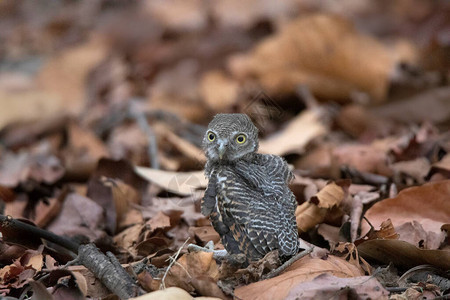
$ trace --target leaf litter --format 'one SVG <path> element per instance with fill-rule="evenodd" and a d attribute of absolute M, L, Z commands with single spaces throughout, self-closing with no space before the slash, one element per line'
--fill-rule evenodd
<path fill-rule="evenodd" d="M 450 134 L 448 42 L 443 36 L 449 24 L 440 16 L 450 8 L 443 2 L 394 1 L 391 6 L 381 2 L 347 2 L 338 6 L 329 2 L 297 0 L 279 2 L 222 0 L 217 6 L 199 1 L 148 1 L 134 2 L 56 2 L 44 10 L 36 3 L 5 1 L 0 6 L 6 13 L 0 22 L 2 60 L 0 64 L 0 233 L 0 295 L 18 299 L 113 299 L 133 297 L 140 299 L 327 299 L 331 297 L 358 297 L 362 299 L 415 299 L 449 296 L 450 243 L 449 238 Z M 312 250 L 278 275 L 266 278 L 280 263 L 275 252 L 245 268 L 215 257 L 213 252 L 188 252 L 187 243 L 223 249 L 219 236 L 201 212 L 200 201 L 208 182 L 203 173 L 202 138 L 209 120 L 218 112 L 247 112 L 260 130 L 260 152 L 284 156 L 296 177 L 290 185 L 298 202 L 296 217 L 302 248 Z M 100 257 L 121 274 L 119 279 L 132 281 L 133 293 L 126 296 L 97 275 L 95 263 Z M 92 262 L 86 256 L 81 264 L 74 248 L 92 242 L 100 251 Z M 70 243 L 61 244 L 60 236 Z"/>

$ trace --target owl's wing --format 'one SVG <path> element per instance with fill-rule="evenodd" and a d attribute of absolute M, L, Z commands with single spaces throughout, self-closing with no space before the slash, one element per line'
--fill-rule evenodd
<path fill-rule="evenodd" d="M 238 163 L 236 167 L 239 176 L 245 178 L 246 182 L 255 188 L 254 193 L 256 193 L 252 199 L 250 220 L 246 228 L 249 236 L 258 249 L 265 253 L 276 248 L 280 249 L 281 254 L 288 256 L 296 253 L 298 245 L 298 238 L 297 227 L 295 217 L 295 211 L 297 204 L 295 197 L 287 186 L 287 184 L 293 177 L 285 160 L 279 156 L 258 154 L 258 156 L 253 164 Z"/>
<path fill-rule="evenodd" d="M 209 216 L 212 212 L 216 203 L 216 197 L 217 191 L 216 187 L 217 183 L 217 179 L 216 176 L 210 176 L 209 179 L 207 188 L 205 192 L 204 196 L 201 201 L 201 213 L 205 216 Z"/>

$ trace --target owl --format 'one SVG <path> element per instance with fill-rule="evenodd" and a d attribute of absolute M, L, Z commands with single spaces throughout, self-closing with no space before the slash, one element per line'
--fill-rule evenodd
<path fill-rule="evenodd" d="M 203 140 L 203 146 L 207 159 L 205 174 L 208 179 L 208 184 L 202 203 L 201 211 L 204 215 L 209 217 L 214 228 L 220 235 L 222 243 L 229 254 L 234 255 L 244 254 L 248 262 L 257 260 L 265 256 L 268 252 L 279 249 L 280 258 L 286 259 L 296 254 L 299 246 L 295 212 L 297 204 L 295 197 L 287 185 L 294 178 L 284 159 L 278 156 L 258 153 L 258 130 L 246 114 L 217 114 L 210 123 Z"/>

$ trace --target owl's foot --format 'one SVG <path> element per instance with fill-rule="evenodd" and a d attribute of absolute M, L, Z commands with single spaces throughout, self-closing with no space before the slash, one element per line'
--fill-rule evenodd
<path fill-rule="evenodd" d="M 201 252 L 199 251 L 206 252 L 213 252 L 213 258 L 217 260 L 222 260 L 226 257 L 228 253 L 227 254 L 226 250 L 214 250 L 214 245 L 213 241 L 210 241 L 203 247 L 193 244 L 189 244 L 187 248 L 188 250 L 188 252 Z"/>

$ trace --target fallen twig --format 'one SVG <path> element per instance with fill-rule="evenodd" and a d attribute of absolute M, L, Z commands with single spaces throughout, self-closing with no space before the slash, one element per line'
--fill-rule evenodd
<path fill-rule="evenodd" d="M 282 273 L 284 271 L 295 262 L 300 259 L 308 255 L 313 251 L 314 247 L 312 247 L 299 253 L 294 256 L 287 261 L 279 267 L 278 268 L 273 270 L 260 278 L 263 280 L 275 277 Z"/>
<path fill-rule="evenodd" d="M 176 260 L 180 254 L 185 245 L 189 239 L 189 237 L 178 250 L 174 255 L 169 257 L 169 260 L 171 260 L 161 280 L 160 289 L 164 289 L 166 288 L 165 283 L 165 279 L 170 269 L 176 262 Z M 185 272 L 190 276 L 186 269 Z"/>
<path fill-rule="evenodd" d="M 98 250 L 94 244 L 88 244 L 79 246 L 79 252 L 78 261 L 88 269 L 113 293 L 121 299 L 126 299 L 137 296 L 144 293 L 144 292 L 135 282 L 132 278 L 119 263 L 114 255 L 108 252 L 106 256 Z"/>
<path fill-rule="evenodd" d="M 71 240 L 61 236 L 55 234 L 49 231 L 42 229 L 9 216 L 0 215 L 0 230 L 6 243 L 7 241 L 18 239 L 14 237 L 20 237 L 21 241 L 26 239 L 23 237 L 29 236 L 34 238 L 32 239 L 41 238 L 65 248 L 76 254 L 78 253 L 79 244 Z M 20 244 L 20 240 L 16 243 Z"/>
<path fill-rule="evenodd" d="M 148 139 L 148 152 L 149 158 L 151 165 L 151 167 L 155 169 L 159 169 L 158 150 L 156 137 L 154 132 L 150 126 L 145 115 L 143 111 L 139 109 L 138 105 L 136 100 L 130 100 L 130 115 L 135 118 L 136 121 L 141 129 L 146 135 Z"/>

